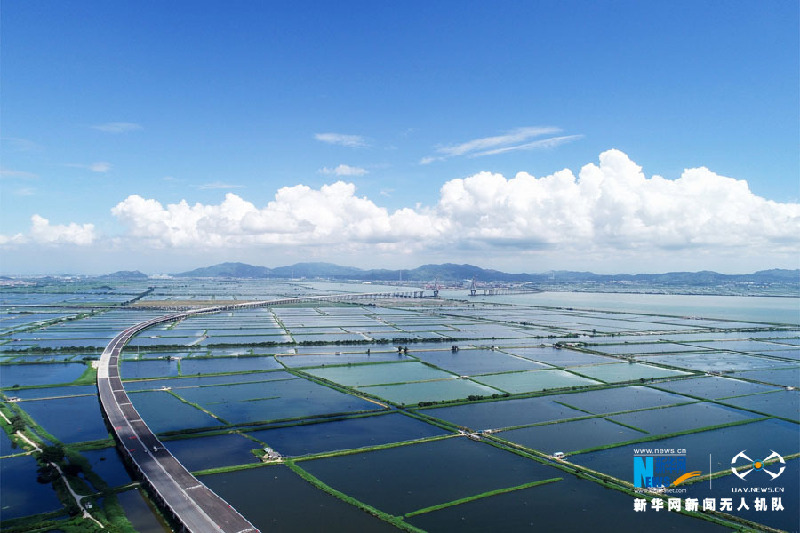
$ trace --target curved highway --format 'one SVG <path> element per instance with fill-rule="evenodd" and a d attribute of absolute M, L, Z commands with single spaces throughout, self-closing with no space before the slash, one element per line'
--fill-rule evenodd
<path fill-rule="evenodd" d="M 101 406 L 106 420 L 121 450 L 130 460 L 131 465 L 142 477 L 150 493 L 163 510 L 186 531 L 201 533 L 212 532 L 236 533 L 257 532 L 256 528 L 224 500 L 209 489 L 190 473 L 164 446 L 150 429 L 133 406 L 123 386 L 119 373 L 119 360 L 122 349 L 132 337 L 143 330 L 158 324 L 183 319 L 193 315 L 229 310 L 316 301 L 386 298 L 414 298 L 423 296 L 422 290 L 390 293 L 369 293 L 281 299 L 212 307 L 166 315 L 139 323 L 118 334 L 106 347 L 101 357 L 97 375 L 97 384 Z"/>

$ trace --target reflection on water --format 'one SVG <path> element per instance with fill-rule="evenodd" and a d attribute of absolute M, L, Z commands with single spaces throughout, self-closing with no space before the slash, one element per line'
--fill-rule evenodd
<path fill-rule="evenodd" d="M 476 297 L 469 300 L 533 306 L 569 307 L 602 310 L 661 314 L 762 322 L 773 322 L 800 325 L 800 298 L 719 296 L 683 295 L 652 295 L 611 293 L 551 292 L 533 294 L 489 297 Z M 464 291 L 441 291 L 444 296 L 464 298 Z"/>

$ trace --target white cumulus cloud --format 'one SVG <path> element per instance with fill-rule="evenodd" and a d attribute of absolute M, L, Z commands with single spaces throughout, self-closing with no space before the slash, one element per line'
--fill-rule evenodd
<path fill-rule="evenodd" d="M 740 247 L 778 245 L 785 242 L 800 243 L 800 204 L 782 204 L 766 200 L 753 194 L 745 182 L 721 176 L 705 168 L 687 169 L 678 180 L 667 180 L 657 175 L 647 179 L 638 166 L 619 150 L 610 150 L 601 154 L 599 164 L 584 165 L 577 177 L 568 169 L 538 179 L 523 171 L 510 180 L 498 174 L 482 173 L 466 179 L 453 180 L 443 185 L 438 211 L 454 221 L 467 238 L 490 243 L 494 240 L 517 242 L 522 247 L 531 242 L 572 247 L 617 249 L 640 248 L 663 249 L 703 246 L 735 246 Z"/>
<path fill-rule="evenodd" d="M 355 185 L 339 181 L 316 190 L 303 185 L 282 188 L 275 194 L 275 199 L 262 209 L 230 192 L 220 205 L 189 204 L 183 201 L 165 206 L 153 199 L 145 199 L 137 195 L 130 196 L 113 208 L 112 213 L 127 227 L 130 236 L 140 240 L 146 240 L 156 246 L 187 246 L 214 247 L 253 244 L 332 244 L 376 242 L 394 242 L 399 234 L 407 233 L 409 224 L 416 221 L 398 221 L 384 209 L 366 198 L 355 196 Z"/>
<path fill-rule="evenodd" d="M 266 206 L 260 207 L 230 192 L 220 204 L 166 204 L 132 194 L 111 210 L 127 229 L 127 238 L 156 247 L 237 247 L 255 245 L 295 245 L 334 246 L 365 250 L 430 250 L 487 249 L 521 251 L 548 250 L 573 254 L 660 253 L 691 253 L 695 250 L 775 254 L 796 252 L 800 243 L 800 204 L 772 202 L 751 193 L 746 182 L 721 176 L 704 167 L 685 170 L 678 179 L 670 180 L 658 176 L 646 177 L 641 168 L 620 150 L 602 152 L 597 163 L 586 164 L 577 175 L 567 169 L 539 178 L 522 171 L 510 179 L 498 173 L 482 172 L 467 178 L 450 180 L 442 186 L 437 204 L 402 208 L 391 212 L 368 198 L 356 194 L 355 184 L 339 181 L 316 189 L 301 185 L 281 188 Z"/>
<path fill-rule="evenodd" d="M 31 218 L 32 224 L 28 236 L 28 240 L 41 244 L 62 244 L 91 245 L 95 238 L 94 229 L 94 224 L 87 224 L 79 225 L 75 223 L 71 223 L 67 225 L 51 225 L 48 219 L 46 219 L 35 213 Z"/>

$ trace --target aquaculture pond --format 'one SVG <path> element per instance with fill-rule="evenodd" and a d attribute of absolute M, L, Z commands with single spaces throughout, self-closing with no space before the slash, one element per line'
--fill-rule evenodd
<path fill-rule="evenodd" d="M 756 456 L 761 449 L 765 458 L 773 449 L 785 457 L 800 452 L 800 442 L 797 437 L 797 424 L 773 419 L 756 421 L 750 423 L 671 437 L 648 443 L 632 444 L 588 453 L 569 456 L 569 461 L 581 465 L 612 475 L 620 479 L 629 480 L 632 476 L 632 459 L 635 449 L 647 448 L 685 449 L 687 462 L 686 471 L 700 471 L 705 473 L 709 472 L 709 455 L 711 455 L 711 468 L 712 472 L 730 471 L 731 459 L 744 449 Z"/>
<path fill-rule="evenodd" d="M 327 484 L 363 502 L 395 515 L 407 513 L 431 506 L 497 489 L 512 487 L 526 483 L 562 477 L 563 472 L 481 442 L 475 442 L 463 436 L 440 440 L 371 451 L 342 456 L 311 460 L 298 463 L 301 467 Z"/>
<path fill-rule="evenodd" d="M 729 532 L 730 528 L 723 527 L 701 519 L 693 518 L 675 513 L 661 512 L 637 513 L 632 511 L 632 500 L 630 496 L 569 474 L 562 474 L 560 481 L 488 497 L 414 516 L 407 519 L 409 523 L 431 533 L 455 531 L 481 533 L 492 531 L 587 531 L 609 533 L 617 533 L 623 531 L 688 531 L 702 533 L 718 533 Z"/>
<path fill-rule="evenodd" d="M 637 411 L 615 415 L 608 419 L 643 430 L 650 434 L 667 434 L 743 421 L 760 417 L 752 413 L 705 402 L 677 406 Z"/>
<path fill-rule="evenodd" d="M 800 349 L 795 348 L 793 349 L 782 349 L 765 352 L 763 353 L 771 357 L 780 358 L 785 360 L 789 360 L 793 362 L 800 360 Z"/>
<path fill-rule="evenodd" d="M 558 367 L 566 367 L 578 365 L 609 362 L 614 362 L 617 360 L 612 358 L 573 350 L 550 347 L 521 347 L 519 348 L 508 348 L 504 350 L 512 354 L 534 361 L 539 362 Z"/>
<path fill-rule="evenodd" d="M 563 370 L 533 370 L 535 371 L 516 372 L 488 375 L 476 376 L 474 380 L 507 393 L 522 393 L 569 387 L 580 387 L 599 384 L 600 382 L 573 374 Z"/>
<path fill-rule="evenodd" d="M 44 355 L 38 354 L 36 355 L 20 354 L 14 357 L 6 357 L 5 361 L 9 362 L 22 363 L 60 362 L 75 361 L 81 361 L 82 355 L 71 353 L 66 354 L 52 354 Z"/>
<path fill-rule="evenodd" d="M 298 347 L 298 355 L 280 355 L 278 360 L 289 368 L 296 368 L 363 363 L 414 361 L 412 357 L 399 353 L 395 350 L 387 352 L 385 347 L 372 348 L 368 355 L 365 349 L 356 353 L 349 351 L 337 351 L 330 353 L 315 354 L 301 353 L 307 351 L 320 351 L 320 348 L 313 350 L 309 347 Z M 348 350 L 346 347 L 341 350 Z"/>
<path fill-rule="evenodd" d="M 269 380 L 272 373 L 268 372 L 253 372 L 255 373 L 221 375 L 215 376 L 205 376 L 183 377 L 168 379 L 153 379 L 125 382 L 124 386 L 127 391 L 156 390 L 166 388 L 175 388 L 173 389 L 229 384 L 244 383 L 258 381 L 265 381 Z M 275 379 L 283 379 L 282 375 Z"/>
<path fill-rule="evenodd" d="M 783 368 L 771 370 L 764 370 L 746 371 L 734 373 L 733 376 L 787 387 L 793 387 L 797 388 L 800 384 L 800 366 L 795 366 L 792 368 Z M 787 366 L 784 362 L 779 366 Z"/>
<path fill-rule="evenodd" d="M 108 486 L 112 488 L 121 486 L 132 482 L 132 478 L 127 471 L 115 446 L 101 449 L 83 450 L 80 453 L 88 462 L 93 472 L 101 477 Z"/>
<path fill-rule="evenodd" d="M 452 299 L 401 299 L 259 308 L 201 315 L 144 330 L 125 350 L 121 370 L 125 388 L 140 415 L 178 459 L 194 472 L 209 472 L 200 477 L 263 531 L 353 530 L 366 531 L 396 530 L 387 520 L 432 531 L 596 530 L 720 530 L 715 524 L 666 511 L 634 512 L 632 495 L 622 492 L 632 480 L 633 450 L 687 449 L 688 470 L 711 471 L 722 473 L 709 496 L 719 498 L 745 482 L 730 474 L 731 459 L 744 449 L 756 460 L 776 450 L 786 457 L 784 515 L 752 512 L 744 517 L 789 529 L 784 517 L 798 517 L 796 475 L 800 442 L 797 382 L 800 377 L 800 327 L 771 324 L 798 300 L 561 293 Z M 99 309 L 84 318 L 57 310 L 31 315 L 31 321 L 69 315 L 76 319 L 56 324 L 33 324 L 12 347 L 31 346 L 29 352 L 10 351 L 8 334 L 0 336 L 0 383 L 4 412 L 24 411 L 59 441 L 80 452 L 101 480 L 88 490 L 123 487 L 130 480 L 114 447 L 79 451 L 111 444 L 100 413 L 90 365 L 106 342 L 126 327 L 169 310 L 134 311 L 132 304 L 123 309 Z M 272 296 L 377 290 L 374 285 L 249 280 L 190 280 L 183 278 L 134 283 L 108 301 L 125 301 L 142 295 L 142 304 L 181 306 L 194 302 L 262 300 Z M 117 496 L 137 531 L 164 530 L 138 491 L 128 490 Z M 29 463 L 17 473 L 0 477 L 3 506 L 10 491 L 37 477 L 31 457 L 7 457 L 17 452 L 5 436 L 0 437 L 0 464 L 23 458 Z M 57 306 L 74 296 L 43 294 L 28 300 Z M 558 468 L 555 451 L 564 452 L 578 475 Z M 65 512 L 55 498 L 52 505 L 18 512 Z M 113 496 L 97 492 L 94 501 L 108 512 Z M 32 530 L 50 530 L 41 517 L 29 517 Z M 685 485 L 698 496 L 707 479 Z M 358 508 L 370 504 L 385 521 Z M 341 499 L 323 491 L 325 484 L 341 493 Z M 260 459 L 266 448 L 281 455 Z M 583 472 L 586 467 L 619 480 Z"/>
<path fill-rule="evenodd" d="M 683 371 L 666 369 L 650 365 L 630 362 L 610 363 L 604 364 L 573 367 L 571 371 L 608 383 L 612 383 L 646 379 L 653 379 L 682 376 L 690 374 Z"/>
<path fill-rule="evenodd" d="M 687 497 L 695 497 L 701 501 L 708 497 L 719 499 L 721 495 L 733 499 L 731 514 L 784 531 L 791 532 L 800 530 L 800 501 L 793 496 L 800 493 L 800 478 L 798 474 L 800 459 L 786 460 L 785 471 L 778 478 L 774 479 L 764 471 L 753 471 L 743 480 L 730 473 L 724 476 L 713 479 L 709 487 L 709 482 L 698 482 L 687 485 Z M 754 500 L 754 495 L 737 491 L 756 487 L 760 493 L 756 497 L 765 497 L 766 509 L 762 510 L 757 509 Z M 761 450 L 746 450 L 754 460 L 763 459 L 771 450 L 765 453 Z M 773 509 L 773 497 L 779 498 L 782 510 Z M 780 471 L 781 464 L 774 464 L 766 469 L 776 473 Z M 741 505 L 741 497 L 745 498 L 746 508 Z M 762 488 L 773 492 L 760 492 Z"/>
<path fill-rule="evenodd" d="M 179 373 L 178 360 L 148 360 L 146 361 L 123 361 L 120 366 L 120 375 L 122 379 L 131 379 L 158 378 L 172 376 L 177 376 Z"/>
<path fill-rule="evenodd" d="M 671 295 L 649 294 L 644 297 L 640 294 L 576 292 L 544 292 L 542 293 L 492 298 L 490 302 L 499 302 L 520 305 L 538 305 L 640 313 L 681 316 L 694 316 L 734 320 L 743 320 L 756 322 L 747 324 L 753 326 L 760 325 L 754 323 L 777 323 L 799 325 L 800 321 L 797 310 L 800 306 L 800 301 L 797 297 L 789 298 L 701 295 Z M 731 327 L 744 327 L 736 323 L 722 321 L 721 325 Z"/>
<path fill-rule="evenodd" d="M 97 385 L 75 385 L 77 386 L 45 387 L 13 390 L 6 390 L 5 393 L 9 396 L 15 396 L 23 400 L 62 397 L 84 395 L 97 395 Z"/>
<path fill-rule="evenodd" d="M 204 470 L 240 464 L 255 463 L 259 461 L 250 450 L 261 448 L 258 443 L 238 434 L 224 434 L 198 438 L 171 440 L 164 440 L 164 444 L 177 459 L 190 471 Z"/>
<path fill-rule="evenodd" d="M 306 369 L 305 371 L 311 375 L 349 386 L 364 386 L 421 381 L 454 378 L 453 374 L 439 370 L 433 369 L 423 364 L 416 362 L 404 362 L 402 363 L 392 363 L 346 366 Z"/>
<path fill-rule="evenodd" d="M 800 391 L 794 390 L 788 391 L 784 389 L 764 394 L 758 394 L 726 399 L 722 401 L 726 404 L 754 411 L 767 416 L 773 416 L 792 420 L 800 422 Z"/>
<path fill-rule="evenodd" d="M 396 413 L 386 415 L 350 418 L 335 421 L 283 427 L 251 432 L 246 435 L 259 441 L 286 456 L 298 456 L 338 450 L 352 449 L 413 440 L 447 434 L 444 430 L 411 417 Z"/>
<path fill-rule="evenodd" d="M 275 465 L 225 473 L 201 476 L 200 480 L 244 515 L 261 531 L 334 531 L 397 532 L 395 527 L 314 487 L 285 466 Z"/>
<path fill-rule="evenodd" d="M 25 451 L 25 450 L 15 447 L 9 436 L 4 431 L 0 431 L 0 457 L 20 453 Z"/>
<path fill-rule="evenodd" d="M 173 530 L 157 515 L 152 503 L 148 502 L 141 489 L 133 489 L 116 494 L 116 498 L 123 509 L 127 518 L 138 533 L 169 533 Z"/>
<path fill-rule="evenodd" d="M 219 426 L 223 423 L 197 408 L 182 401 L 168 392 L 160 391 L 131 393 L 129 396 L 133 405 L 154 433 L 158 433 L 183 430 L 194 428 Z"/>
<path fill-rule="evenodd" d="M 705 353 L 680 354 L 648 356 L 647 360 L 651 362 L 706 372 L 714 371 L 725 372 L 736 370 L 751 370 L 786 366 L 787 363 L 767 358 L 731 352 L 703 352 Z"/>
<path fill-rule="evenodd" d="M 420 360 L 456 374 L 472 376 L 482 374 L 549 368 L 549 366 L 522 358 L 509 355 L 498 351 L 474 349 L 465 349 L 456 351 L 411 351 L 412 355 Z"/>
<path fill-rule="evenodd" d="M 454 378 L 430 382 L 416 382 L 394 385 L 384 385 L 359 387 L 359 389 L 364 392 L 398 404 L 416 404 L 420 402 L 438 402 L 465 399 L 472 395 L 479 396 L 489 396 L 502 393 L 499 389 L 488 387 L 466 379 Z"/>
<path fill-rule="evenodd" d="M 107 439 L 109 435 L 101 413 L 100 404 L 97 396 L 91 395 L 42 400 L 31 400 L 17 404 L 22 408 L 42 427 L 62 442 L 69 443 Z"/>
<path fill-rule="evenodd" d="M 87 367 L 82 363 L 43 363 L 39 364 L 6 364 L 0 365 L 0 388 L 7 388 L 15 386 L 31 386 L 65 384 L 73 382 L 83 374 Z"/>
<path fill-rule="evenodd" d="M 774 386 L 765 385 L 724 377 L 705 376 L 688 379 L 658 383 L 657 388 L 664 389 L 677 393 L 708 399 L 715 399 L 766 392 L 772 390 L 779 390 Z"/>
<path fill-rule="evenodd" d="M 206 374 L 228 372 L 239 372 L 265 370 L 279 369 L 284 368 L 272 357 L 222 357 L 210 359 L 185 359 L 181 360 L 180 367 L 181 375 Z"/>
<path fill-rule="evenodd" d="M 55 492 L 49 484 L 42 484 L 37 481 L 37 471 L 38 465 L 35 459 L 30 456 L 3 458 L 0 462 L 0 479 L 4 480 L 0 485 L 0 501 L 2 501 L 2 521 L 34 514 L 59 510 L 62 506 Z M 13 480 L 13 484 L 8 482 Z"/>
<path fill-rule="evenodd" d="M 685 352 L 697 352 L 705 350 L 701 345 L 689 346 L 668 342 L 657 342 L 659 343 L 636 344 L 601 344 L 599 345 L 591 344 L 587 347 L 592 350 L 614 355 L 641 354 L 651 354 Z"/>
<path fill-rule="evenodd" d="M 557 420 L 569 419 L 587 416 L 585 412 L 570 408 L 555 402 L 548 397 L 536 397 L 538 398 L 516 399 L 466 404 L 452 407 L 425 409 L 418 411 L 425 415 L 441 419 L 456 425 L 478 430 L 517 426 Z"/>
<path fill-rule="evenodd" d="M 717 341 L 692 343 L 696 346 L 710 348 L 716 350 L 721 350 L 751 353 L 769 354 L 774 350 L 778 350 L 785 347 L 778 344 L 756 340 L 727 340 L 723 341 Z"/>
<path fill-rule="evenodd" d="M 188 402 L 196 403 L 223 420 L 233 424 L 243 424 L 264 421 L 362 411 L 379 409 L 381 407 L 366 400 L 299 378 L 293 378 L 248 384 L 182 389 L 173 391 Z"/>
<path fill-rule="evenodd" d="M 557 451 L 566 452 L 581 450 L 587 446 L 587 434 L 592 436 L 591 442 L 593 446 L 601 446 L 609 444 L 638 440 L 644 437 L 644 433 L 602 418 L 591 418 L 587 419 L 533 426 L 505 431 L 496 434 L 499 438 L 552 455 Z"/>
<path fill-rule="evenodd" d="M 568 394 L 562 394 L 550 397 L 551 399 L 586 412 L 597 414 L 611 413 L 636 409 L 643 409 L 697 401 L 688 397 L 656 390 L 648 387 L 636 386 L 628 386 Z"/>

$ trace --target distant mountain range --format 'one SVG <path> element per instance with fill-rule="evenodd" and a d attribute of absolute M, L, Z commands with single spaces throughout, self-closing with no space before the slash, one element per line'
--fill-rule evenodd
<path fill-rule="evenodd" d="M 148 279 L 149 276 L 137 270 L 138 271 L 119 271 L 109 274 L 98 276 L 97 275 L 96 279 L 118 280 L 139 280 Z"/>
<path fill-rule="evenodd" d="M 442 282 L 450 282 L 474 279 L 480 281 L 548 283 L 617 282 L 694 285 L 711 285 L 723 283 L 800 283 L 800 270 L 775 269 L 760 271 L 750 274 L 722 274 L 710 271 L 690 272 L 674 272 L 662 274 L 595 274 L 590 272 L 554 271 L 536 274 L 512 274 L 465 264 L 461 265 L 453 264 L 425 265 L 412 269 L 393 270 L 383 269 L 366 270 L 327 263 L 315 262 L 273 268 L 237 263 L 224 263 L 176 274 L 175 277 L 230 278 L 264 279 L 269 278 L 295 279 L 300 278 L 321 278 L 338 280 L 431 282 L 436 279 Z"/>

